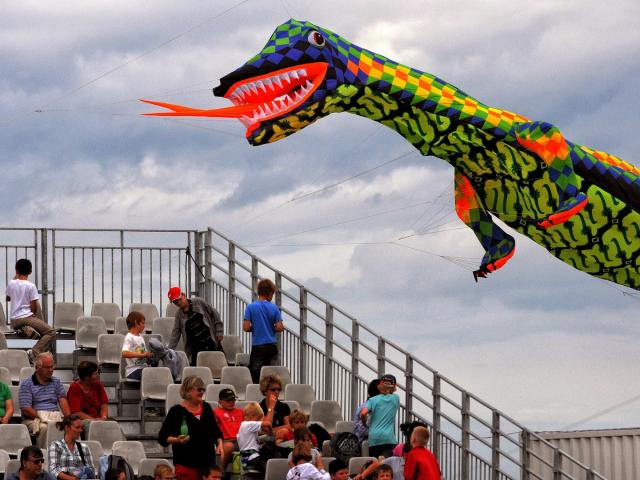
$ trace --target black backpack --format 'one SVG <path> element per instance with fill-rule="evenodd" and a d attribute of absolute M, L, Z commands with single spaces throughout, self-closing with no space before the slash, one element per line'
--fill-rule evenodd
<path fill-rule="evenodd" d="M 110 454 L 107 461 L 108 469 L 114 468 L 124 470 L 126 480 L 135 480 L 135 475 L 133 470 L 130 464 L 122 456 Z"/>
<path fill-rule="evenodd" d="M 331 438 L 330 445 L 331 455 L 342 461 L 348 465 L 349 461 L 352 457 L 359 457 L 361 453 L 361 447 L 360 442 L 357 436 L 351 432 L 340 432 L 342 433 L 337 433 Z"/>

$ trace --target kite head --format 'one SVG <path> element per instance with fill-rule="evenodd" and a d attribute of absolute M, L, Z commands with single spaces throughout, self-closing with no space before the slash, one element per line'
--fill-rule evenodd
<path fill-rule="evenodd" d="M 219 109 L 201 110 L 159 102 L 143 100 L 148 103 L 169 108 L 172 112 L 146 114 L 156 116 L 201 116 L 238 118 L 246 128 L 247 140 L 255 146 L 278 140 L 298 131 L 316 120 L 333 112 L 344 111 L 334 99 L 338 87 L 347 84 L 359 86 L 360 78 L 356 65 L 362 50 L 330 31 L 310 23 L 291 19 L 277 27 L 262 51 L 236 70 L 223 77 L 219 86 L 213 89 L 214 95 L 229 99 L 234 106 Z M 330 98 L 335 106 L 330 112 L 323 108 Z"/>

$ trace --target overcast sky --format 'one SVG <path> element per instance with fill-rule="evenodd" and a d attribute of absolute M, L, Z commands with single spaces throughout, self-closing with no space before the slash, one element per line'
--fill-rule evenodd
<path fill-rule="evenodd" d="M 352 1 L 123 1 L 3 1 L 0 22 L 0 141 L 2 224 L 8 226 L 179 228 L 216 228 L 307 285 L 454 380 L 523 423 L 537 429 L 557 429 L 639 394 L 639 301 L 622 293 L 622 289 L 570 268 L 518 233 L 515 256 L 504 269 L 475 284 L 469 265 L 478 265 L 483 253 L 473 234 L 457 220 L 453 210 L 452 168 L 440 159 L 413 154 L 321 193 L 292 200 L 412 151 L 402 137 L 368 120 L 346 114 L 333 115 L 283 141 L 251 148 L 238 121 L 215 119 L 165 120 L 138 115 L 156 108 L 136 102 L 140 97 L 204 108 L 226 107 L 229 103 L 210 94 L 218 79 L 259 52 L 275 27 L 292 16 L 331 29 L 355 43 L 410 66 L 439 76 L 487 104 L 556 124 L 573 141 L 612 153 L 638 165 L 640 46 L 640 8 L 637 1 L 576 1 Z M 584 424 L 580 428 L 640 426 L 640 400 Z M 413 234 L 399 243 L 422 252 L 386 243 Z"/>

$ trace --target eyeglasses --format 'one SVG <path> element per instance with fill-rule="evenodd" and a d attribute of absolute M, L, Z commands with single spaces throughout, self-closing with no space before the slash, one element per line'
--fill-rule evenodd
<path fill-rule="evenodd" d="M 178 299 L 172 301 L 171 303 L 177 306 L 179 306 L 180 301 L 179 297 Z"/>
<path fill-rule="evenodd" d="M 33 459 L 27 460 L 37 465 L 42 464 L 43 464 L 45 460 L 42 458 L 38 458 L 40 459 Z"/>

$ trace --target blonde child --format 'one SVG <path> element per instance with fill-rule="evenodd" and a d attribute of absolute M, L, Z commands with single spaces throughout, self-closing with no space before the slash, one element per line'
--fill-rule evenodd
<path fill-rule="evenodd" d="M 276 438 L 275 443 L 279 445 L 285 442 L 294 440 L 294 432 L 303 428 L 307 428 L 308 419 L 309 417 L 303 412 L 296 409 L 288 416 L 288 421 L 290 428 L 289 430 L 282 430 Z M 316 436 L 311 432 L 311 436 L 313 447 L 318 448 L 318 442 Z"/>
<path fill-rule="evenodd" d="M 267 416 L 265 417 L 262 409 L 257 402 L 251 402 L 244 408 L 244 421 L 241 422 L 237 436 L 238 446 L 240 451 L 242 466 L 245 471 L 251 471 L 264 472 L 266 460 L 260 453 L 259 434 L 272 434 L 273 410 L 269 411 Z"/>

